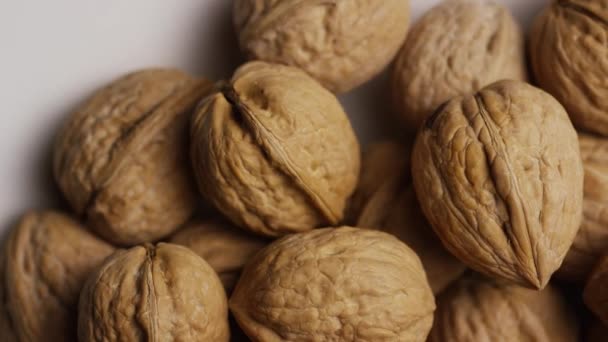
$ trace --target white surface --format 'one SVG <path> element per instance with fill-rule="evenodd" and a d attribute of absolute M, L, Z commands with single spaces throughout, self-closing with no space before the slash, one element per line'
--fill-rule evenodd
<path fill-rule="evenodd" d="M 52 181 L 50 165 L 51 145 L 58 128 L 72 109 L 96 89 L 125 72 L 149 66 L 173 66 L 214 79 L 228 77 L 240 60 L 230 20 L 231 0 L 107 0 L 103 1 L 63 0 L 45 1 L 23 0 L 17 1 L 1 0 L 0 5 L 0 103 L 0 231 L 8 228 L 21 213 L 29 208 L 58 207 L 61 198 Z M 389 125 L 380 123 L 386 115 L 385 75 L 342 97 L 360 139 L 364 141 L 375 140 L 387 134 Z M 548 0 L 502 0 L 525 25 Z M 417 17 L 440 0 L 412 0 L 413 19 Z"/>

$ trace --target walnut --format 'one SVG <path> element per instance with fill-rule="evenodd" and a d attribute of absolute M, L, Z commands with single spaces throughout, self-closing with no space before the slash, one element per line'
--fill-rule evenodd
<path fill-rule="evenodd" d="M 441 104 L 455 96 L 470 94 L 493 82 L 505 79 L 526 80 L 526 69 L 523 33 L 519 26 L 506 8 L 496 3 L 471 0 L 455 0 L 442 3 L 433 8 L 414 25 L 395 61 L 391 74 L 391 95 L 395 109 L 406 124 L 411 128 L 418 128 L 427 116 Z"/>
<path fill-rule="evenodd" d="M 608 2 L 604 0 L 561 0 L 552 2 L 536 20 L 531 30 L 529 42 L 531 68 L 539 85 L 554 96 L 564 105 L 573 122 L 577 127 L 604 135 L 608 135 L 608 59 L 606 55 L 608 51 Z"/>
<path fill-rule="evenodd" d="M 608 328 L 598 319 L 593 318 L 588 322 L 584 341 L 587 342 L 605 342 L 606 336 L 608 336 Z"/>
<path fill-rule="evenodd" d="M 190 110 L 200 98 L 210 90 L 210 84 L 203 80 L 195 80 L 177 70 L 151 69 L 126 75 L 100 90 L 72 115 L 59 136 L 54 151 L 54 171 L 56 180 L 76 213 L 86 217 L 88 225 L 104 238 L 117 244 L 128 245 L 157 240 L 171 233 L 188 219 L 197 205 L 196 193 L 187 159 L 187 126 Z"/>
<path fill-rule="evenodd" d="M 234 4 L 233 17 L 241 48 L 250 58 L 299 67 L 315 78 L 327 88 L 336 92 L 345 92 L 367 81 L 380 72 L 393 58 L 406 37 L 409 21 L 409 0 L 371 0 L 289 1 L 267 0 L 236 0 Z"/>
<path fill-rule="evenodd" d="M 371 230 L 343 227 L 320 229 L 288 236 L 276 241 L 257 254 L 245 268 L 230 300 L 230 308 L 240 326 L 251 339 L 258 341 L 424 341 L 431 327 L 434 308 L 434 298 L 419 259 L 411 249 L 389 234 Z"/>
<path fill-rule="evenodd" d="M 78 296 L 88 274 L 113 252 L 114 248 L 94 236 L 72 219 L 62 214 L 48 211 L 26 213 L 10 235 L 0 255 L 0 337 L 0 341 L 76 341 Z"/>
<path fill-rule="evenodd" d="M 546 285 L 554 271 L 559 267 L 578 231 L 582 214 L 583 170 L 576 133 L 563 107 L 554 99 L 543 91 L 522 82 L 512 81 L 500 81 L 489 86 L 474 95 L 454 98 L 441 107 L 427 120 L 417 136 L 412 158 L 412 172 L 416 193 L 425 215 L 448 250 L 472 268 L 485 274 L 510 280 L 524 286 L 541 289 Z"/>
<path fill-rule="evenodd" d="M 215 271 L 219 276 L 227 292 L 230 293 L 237 281 L 243 266 L 250 260 L 253 255 L 268 244 L 267 240 L 248 234 L 242 230 L 237 228 L 222 220 L 216 219 L 210 219 L 203 221 L 193 221 L 183 229 L 179 231 L 171 238 L 170 242 L 188 247 L 205 260 Z"/>
<path fill-rule="evenodd" d="M 172 244 L 160 243 L 154 246 L 148 244 L 116 252 L 95 272 L 87 280 L 81 294 L 79 307 L 78 332 L 79 341 L 137 341 L 141 340 L 158 341 L 229 341 L 228 313 L 226 294 L 217 275 L 205 261 L 187 248 Z"/>
<path fill-rule="evenodd" d="M 608 288 L 608 255 L 604 255 L 599 260 L 594 267 L 587 280 L 583 294 L 583 298 L 586 305 L 603 323 L 608 325 L 608 291 L 605 290 Z"/>
<path fill-rule="evenodd" d="M 191 130 L 192 140 L 192 158 L 196 177 L 202 193 L 235 224 L 256 233 L 271 236 L 303 231 L 326 225 L 335 225 L 342 219 L 346 201 L 355 189 L 359 172 L 360 154 L 358 142 L 347 117 L 337 99 L 306 74 L 295 68 L 259 62 L 251 62 L 237 69 L 231 84 L 223 84 L 220 91 L 208 97 L 195 113 Z"/>
<path fill-rule="evenodd" d="M 397 237 L 415 251 L 421 259 L 431 287 L 434 293 L 439 293 L 448 285 L 459 277 L 465 270 L 465 266 L 458 260 L 446 251 L 421 212 L 409 175 L 409 154 L 408 149 L 390 141 L 371 145 L 363 156 L 361 180 L 353 199 L 356 203 L 356 227 L 377 229 L 391 234 Z"/>
<path fill-rule="evenodd" d="M 574 342 L 578 341 L 579 324 L 573 311 L 557 289 L 550 285 L 540 292 L 475 276 L 462 278 L 437 298 L 437 309 L 435 313 L 435 320 L 428 342 L 456 341 L 463 342 L 494 341 Z"/>
<path fill-rule="evenodd" d="M 557 274 L 562 278 L 577 282 L 584 282 L 600 256 L 608 249 L 608 217 L 605 212 L 608 207 L 608 139 L 586 134 L 579 133 L 579 140 L 581 155 L 583 160 L 584 172 L 583 219 L 580 229 Z"/>

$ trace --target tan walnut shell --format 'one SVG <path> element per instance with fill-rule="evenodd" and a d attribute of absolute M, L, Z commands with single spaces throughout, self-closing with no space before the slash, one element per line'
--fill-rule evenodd
<path fill-rule="evenodd" d="M 206 220 L 197 220 L 190 223 L 184 228 L 176 233 L 170 240 L 170 242 L 188 247 L 207 262 L 219 276 L 227 292 L 230 293 L 234 287 L 240 275 L 242 268 L 252 257 L 257 252 L 267 245 L 269 241 L 248 233 L 220 219 L 208 219 Z"/>
<path fill-rule="evenodd" d="M 211 84 L 207 81 L 193 79 L 180 71 L 168 69 L 149 69 L 124 76 L 97 92 L 70 117 L 59 136 L 54 151 L 54 173 L 59 186 L 77 214 L 86 217 L 88 225 L 107 240 L 120 245 L 130 245 L 157 240 L 168 235 L 189 219 L 197 204 L 196 192 L 187 155 L 187 127 L 192 109 L 198 100 L 210 90 Z"/>
<path fill-rule="evenodd" d="M 583 298 L 586 305 L 604 324 L 608 325 L 608 265 L 608 254 L 603 256 L 598 260 L 587 280 L 583 293 Z"/>
<path fill-rule="evenodd" d="M 565 299 L 559 291 L 551 285 L 540 291 L 532 290 L 487 279 L 477 276 L 468 276 L 458 281 L 437 298 L 437 308 L 433 327 L 428 342 L 498 342 L 523 341 L 546 342 L 578 342 L 579 324 L 573 309 L 569 307 Z"/>
<path fill-rule="evenodd" d="M 604 0 L 561 0 L 552 2 L 535 21 L 530 34 L 529 44 L 531 68 L 539 85 L 563 104 L 575 125 L 580 128 L 608 136 L 608 57 L 608 2 Z"/>
<path fill-rule="evenodd" d="M 435 294 L 441 292 L 444 288 L 463 274 L 466 268 L 460 261 L 446 251 L 426 220 L 420 209 L 409 175 L 409 153 L 405 147 L 393 142 L 383 142 L 370 145 L 364 154 L 360 179 L 367 181 L 360 183 L 353 198 L 354 202 L 360 202 L 361 206 L 357 211 L 355 227 L 376 229 L 394 235 L 415 251 L 420 258 L 432 289 Z"/>
<path fill-rule="evenodd" d="M 579 229 L 582 214 L 583 170 L 576 133 L 563 107 L 547 93 L 526 83 L 514 81 L 500 81 L 489 86 L 474 95 L 454 98 L 441 107 L 427 120 L 417 136 L 412 158 L 412 174 L 416 192 L 424 213 L 447 249 L 473 269 L 491 276 L 507 279 L 524 286 L 541 289 L 547 284 L 553 272 L 559 268 Z"/>
<path fill-rule="evenodd" d="M 33 211 L 24 215 L 18 224 L 11 232 L 0 255 L 0 332 L 0 341 L 77 341 L 77 312 L 79 293 L 88 275 L 109 255 L 113 252 L 114 248 L 92 234 L 68 216 L 53 211 Z"/>
<path fill-rule="evenodd" d="M 391 95 L 394 108 L 406 124 L 413 129 L 417 129 L 430 114 L 441 104 L 455 96 L 470 94 L 491 83 L 504 79 L 526 80 L 526 69 L 523 32 L 509 12 L 504 6 L 495 3 L 476 0 L 455 0 L 444 2 L 433 8 L 414 25 L 392 68 L 391 75 Z"/>
<path fill-rule="evenodd" d="M 419 259 L 411 249 L 391 235 L 373 230 L 342 227 L 320 229 L 288 236 L 274 242 L 257 254 L 246 267 L 230 299 L 230 308 L 239 325 L 252 340 L 263 342 L 288 341 L 425 341 L 432 324 L 435 305 L 434 298 Z"/>
<path fill-rule="evenodd" d="M 601 255 L 608 250 L 608 139 L 588 134 L 579 133 L 579 140 L 581 155 L 583 161 L 584 171 L 583 218 L 580 229 L 557 274 L 562 278 L 577 282 L 584 282 Z"/>
<path fill-rule="evenodd" d="M 314 0 L 310 1 L 294 0 L 236 0 L 234 4 L 233 17 L 241 48 L 250 58 L 299 67 L 334 92 L 345 92 L 367 81 L 380 72 L 394 57 L 406 37 L 409 21 L 409 0 Z"/>
<path fill-rule="evenodd" d="M 79 306 L 78 335 L 80 342 L 99 341 L 131 341 L 146 340 L 151 342 L 172 341 L 229 341 L 228 311 L 226 295 L 218 276 L 204 260 L 185 247 L 172 244 L 160 243 L 156 246 L 148 245 L 135 247 L 117 252 L 107 259 L 101 267 L 88 278 L 81 294 Z"/>
<path fill-rule="evenodd" d="M 356 187 L 360 165 L 360 154 L 358 142 L 348 119 L 336 97 L 307 75 L 296 68 L 259 62 L 250 62 L 239 68 L 235 73 L 230 84 L 223 85 L 220 91 L 209 96 L 200 106 L 195 114 L 191 129 L 192 141 L 191 152 L 194 170 L 201 191 L 207 199 L 234 223 L 255 233 L 270 236 L 278 236 L 328 225 L 334 225 L 341 221 L 347 200 Z"/>

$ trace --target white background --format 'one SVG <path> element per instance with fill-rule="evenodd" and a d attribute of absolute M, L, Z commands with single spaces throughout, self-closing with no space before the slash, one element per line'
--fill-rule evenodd
<path fill-rule="evenodd" d="M 212 79 L 227 78 L 240 61 L 230 17 L 232 0 L 55 0 L 51 1 L 29 0 L 0 0 L 0 231 L 8 229 L 23 211 L 32 208 L 61 207 L 61 198 L 52 180 L 50 160 L 53 139 L 58 128 L 73 109 L 97 88 L 128 71 L 151 66 L 174 66 Z M 359 137 L 364 142 L 375 140 L 389 133 L 385 90 L 386 76 L 382 75 L 371 82 L 342 97 L 344 103 Z M 525 26 L 549 0 L 502 0 Z M 412 15 L 414 20 L 440 0 L 412 0 Z"/>

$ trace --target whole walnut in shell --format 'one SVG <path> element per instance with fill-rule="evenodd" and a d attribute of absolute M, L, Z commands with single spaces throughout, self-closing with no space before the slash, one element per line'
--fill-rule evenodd
<path fill-rule="evenodd" d="M 148 245 L 135 247 L 117 252 L 107 259 L 101 267 L 88 278 L 81 294 L 79 307 L 78 334 L 79 342 L 98 341 L 130 341 L 145 340 L 153 342 L 168 341 L 229 341 L 228 311 L 226 295 L 218 276 L 205 261 L 187 248 L 172 244 L 160 243 L 156 246 Z"/>
<path fill-rule="evenodd" d="M 250 58 L 299 67 L 315 78 L 330 90 L 337 92 L 345 92 L 367 81 L 380 72 L 393 58 L 406 37 L 409 21 L 409 0 L 344 0 L 310 1 L 246 0 L 236 0 L 234 4 L 233 17 L 241 48 Z"/>
<path fill-rule="evenodd" d="M 0 332 L 0 341 L 76 341 L 78 300 L 80 291 L 87 276 L 115 249 L 90 233 L 74 220 L 62 214 L 50 211 L 39 211 L 25 214 L 9 236 L 0 255 Z"/>
<path fill-rule="evenodd" d="M 476 0 L 455 0 L 444 2 L 433 8 L 414 25 L 393 66 L 391 77 L 391 95 L 395 109 L 403 120 L 411 128 L 417 129 L 422 123 L 439 105 L 455 96 L 470 94 L 491 83 L 504 79 L 526 80 L 526 70 L 523 33 L 519 26 L 506 8 L 493 2 L 487 2 Z"/>
<path fill-rule="evenodd" d="M 168 235 L 189 219 L 197 204 L 197 198 L 187 157 L 187 127 L 192 109 L 198 100 L 210 90 L 210 83 L 203 80 L 195 80 L 177 70 L 151 69 L 126 75 L 100 90 L 72 115 L 59 136 L 54 151 L 54 172 L 57 182 L 76 213 L 86 217 L 88 225 L 107 240 L 117 244 L 128 245 L 157 240 Z"/>
<path fill-rule="evenodd" d="M 578 342 L 579 327 L 577 318 L 559 291 L 551 285 L 540 291 L 532 290 L 475 276 L 463 277 L 437 298 L 437 307 L 434 324 L 428 342 L 442 342 L 447 341 L 470 342 L 530 341 L 539 342 Z"/>
<path fill-rule="evenodd" d="M 581 155 L 583 160 L 584 172 L 583 217 L 580 229 L 557 274 L 562 278 L 577 282 L 584 282 L 600 256 L 608 250 L 608 214 L 606 210 L 608 206 L 608 140 L 597 136 L 579 133 L 579 140 Z"/>
<path fill-rule="evenodd" d="M 191 130 L 192 140 L 191 153 L 196 177 L 202 193 L 235 224 L 258 234 L 277 236 L 338 223 L 342 219 L 346 201 L 355 189 L 359 172 L 360 154 L 358 142 L 347 117 L 336 97 L 307 75 L 296 68 L 259 62 L 249 62 L 236 71 L 230 84 L 223 85 L 220 90 L 203 101 L 195 114 Z"/>
<path fill-rule="evenodd" d="M 561 0 L 552 2 L 536 20 L 531 30 L 529 42 L 531 68 L 539 85 L 554 96 L 564 105 L 573 122 L 577 127 L 604 135 L 608 135 L 608 59 L 606 55 L 608 51 L 608 0 Z"/>
<path fill-rule="evenodd" d="M 448 250 L 472 268 L 485 274 L 510 280 L 524 286 L 541 289 L 547 284 L 553 272 L 559 268 L 579 229 L 582 213 L 583 171 L 577 136 L 563 107 L 548 94 L 523 82 L 501 81 L 488 86 L 474 95 L 454 98 L 441 107 L 427 120 L 417 136 L 412 158 L 412 172 L 416 193 L 425 215 Z"/>
<path fill-rule="evenodd" d="M 274 242 L 257 254 L 246 267 L 230 299 L 230 308 L 240 326 L 251 339 L 262 342 L 287 341 L 425 341 L 433 321 L 434 298 L 419 259 L 411 249 L 391 235 L 371 230 L 343 227 L 320 229 L 288 236 Z"/>
<path fill-rule="evenodd" d="M 268 244 L 268 241 L 259 237 L 249 234 L 219 219 L 212 219 L 201 221 L 193 221 L 184 228 L 176 233 L 170 240 L 170 242 L 188 247 L 207 262 L 219 276 L 227 292 L 231 292 L 238 279 L 243 266 L 250 260 L 253 255 Z"/>
<path fill-rule="evenodd" d="M 583 294 L 583 298 L 586 305 L 604 324 L 608 325 L 608 255 L 604 255 L 597 262 L 588 278 Z"/>
<path fill-rule="evenodd" d="M 394 235 L 415 251 L 420 258 L 428 278 L 431 287 L 434 293 L 439 293 L 448 285 L 459 277 L 465 270 L 465 265 L 446 251 L 421 212 L 409 175 L 409 154 L 406 148 L 396 143 L 384 142 L 371 145 L 364 154 L 359 186 L 353 198 L 354 203 L 361 203 L 355 214 L 357 227 L 377 229 Z"/>

